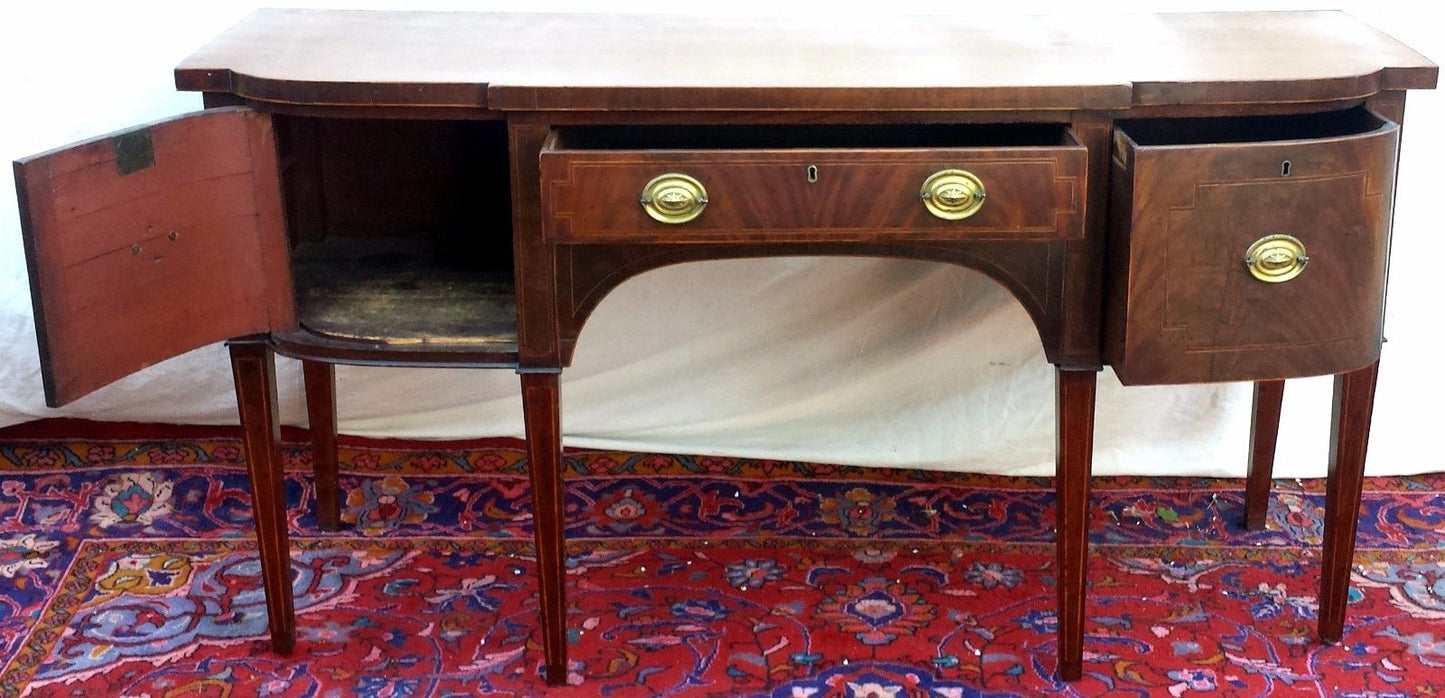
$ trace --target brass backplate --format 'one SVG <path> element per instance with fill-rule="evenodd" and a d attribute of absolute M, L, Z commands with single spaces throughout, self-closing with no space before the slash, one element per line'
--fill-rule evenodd
<path fill-rule="evenodd" d="M 701 215 L 708 201 L 706 190 L 700 181 L 693 177 L 680 173 L 666 173 L 651 180 L 644 186 L 640 199 L 641 204 L 648 215 L 655 220 L 668 224 L 681 224 L 695 219 Z"/>
<path fill-rule="evenodd" d="M 923 182 L 920 192 L 920 197 L 928 211 L 936 217 L 947 220 L 960 220 L 973 215 L 982 208 L 985 198 L 985 189 L 981 180 L 970 172 L 958 169 L 948 169 L 933 173 Z"/>
<path fill-rule="evenodd" d="M 1304 244 L 1299 239 L 1287 234 L 1273 234 L 1261 238 L 1253 243 L 1245 253 L 1245 266 L 1255 278 L 1268 283 L 1283 283 L 1299 276 L 1309 260 Z"/>

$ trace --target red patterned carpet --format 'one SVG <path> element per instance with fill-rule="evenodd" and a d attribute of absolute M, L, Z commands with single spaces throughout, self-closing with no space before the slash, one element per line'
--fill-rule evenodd
<path fill-rule="evenodd" d="M 55 438 L 0 441 L 0 696 L 378 696 L 537 695 L 831 696 L 1252 695 L 1419 696 L 1445 691 L 1445 475 L 1368 480 L 1346 641 L 1333 647 L 1313 642 L 1322 492 L 1318 483 L 1278 483 L 1268 532 L 1242 531 L 1242 481 L 1147 478 L 1096 479 L 1084 680 L 1071 686 L 1054 682 L 1052 490 L 1047 480 L 882 470 L 736 459 L 578 451 L 568 454 L 569 606 L 574 687 L 547 689 L 541 681 L 524 452 L 515 440 L 433 445 L 342 440 L 345 533 L 328 535 L 316 529 L 305 443 L 287 442 L 293 559 L 300 639 L 295 657 L 270 655 L 239 441 L 186 429 L 164 439 Z"/>

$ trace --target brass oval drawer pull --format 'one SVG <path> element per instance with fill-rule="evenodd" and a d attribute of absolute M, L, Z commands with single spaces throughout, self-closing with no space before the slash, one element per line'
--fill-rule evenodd
<path fill-rule="evenodd" d="M 1262 281 L 1272 283 L 1282 283 L 1295 278 L 1301 274 L 1309 259 L 1304 245 L 1298 238 L 1285 234 L 1275 234 L 1263 237 L 1252 244 L 1246 252 L 1244 261 L 1247 268 L 1254 277 Z"/>
<path fill-rule="evenodd" d="M 700 216 L 708 202 L 707 192 L 701 182 L 689 175 L 678 173 L 666 173 L 651 180 L 645 185 L 639 201 L 649 216 L 655 220 L 667 224 L 679 224 L 688 222 Z"/>
<path fill-rule="evenodd" d="M 982 182 L 976 175 L 963 170 L 950 169 L 939 171 L 929 176 L 921 187 L 920 196 L 927 210 L 936 217 L 947 220 L 960 220 L 973 215 L 982 207 L 987 193 Z"/>

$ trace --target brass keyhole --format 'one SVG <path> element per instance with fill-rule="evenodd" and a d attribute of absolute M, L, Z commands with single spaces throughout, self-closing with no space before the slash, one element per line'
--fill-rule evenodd
<path fill-rule="evenodd" d="M 809 165 L 806 170 L 807 181 L 810 183 L 816 183 L 818 180 L 818 168 L 814 165 Z"/>

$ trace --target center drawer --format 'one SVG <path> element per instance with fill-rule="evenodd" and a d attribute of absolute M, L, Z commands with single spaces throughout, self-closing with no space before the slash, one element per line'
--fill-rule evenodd
<path fill-rule="evenodd" d="M 1058 240 L 1082 238 L 1086 151 L 1063 124 L 992 124 L 982 125 L 683 127 L 603 127 L 555 129 L 540 155 L 545 238 L 555 243 L 833 241 Z"/>

